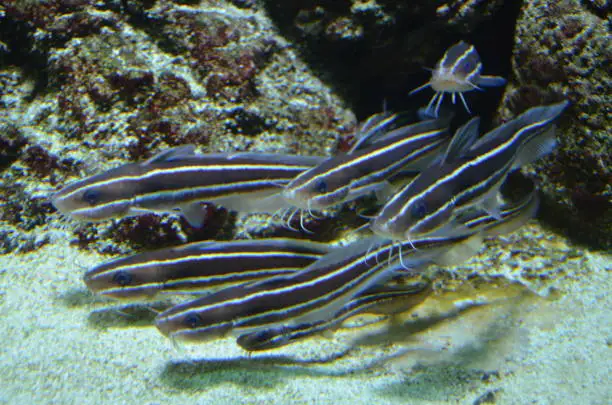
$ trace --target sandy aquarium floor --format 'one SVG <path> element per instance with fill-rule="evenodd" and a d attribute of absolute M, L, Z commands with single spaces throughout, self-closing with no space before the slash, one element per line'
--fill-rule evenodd
<path fill-rule="evenodd" d="M 469 311 L 416 333 L 383 344 L 362 336 L 376 336 L 376 325 L 357 332 L 344 329 L 332 336 L 324 336 L 278 350 L 248 355 L 230 339 L 189 346 L 175 347 L 152 327 L 153 312 L 141 307 L 117 308 L 88 294 L 80 280 L 85 269 L 107 259 L 72 248 L 58 241 L 32 253 L 0 256 L 0 334 L 3 347 L 0 353 L 0 404 L 417 404 L 612 404 L 612 343 L 610 257 L 585 252 L 580 274 L 566 276 L 554 287 L 560 292 L 553 298 L 516 298 Z M 354 344 L 356 337 L 363 345 Z"/>

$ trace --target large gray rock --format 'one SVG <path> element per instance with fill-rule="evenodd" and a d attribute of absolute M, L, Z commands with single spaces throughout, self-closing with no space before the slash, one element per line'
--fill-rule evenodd
<path fill-rule="evenodd" d="M 545 222 L 564 232 L 572 238 L 600 248 L 608 249 L 612 247 L 612 99 L 610 69 L 612 46 L 610 39 L 610 17 L 593 2 L 588 3 L 576 0 L 556 1 L 533 0 L 525 2 L 518 20 L 512 62 L 513 70 L 501 110 L 501 119 L 507 119 L 535 105 L 568 99 L 572 104 L 560 122 L 557 134 L 559 146 L 556 152 L 548 158 L 539 161 L 525 171 L 537 179 L 544 196 L 540 217 Z"/>

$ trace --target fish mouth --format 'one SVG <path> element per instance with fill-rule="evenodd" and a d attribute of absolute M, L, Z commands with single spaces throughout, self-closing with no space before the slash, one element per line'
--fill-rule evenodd
<path fill-rule="evenodd" d="M 63 203 L 60 192 L 57 192 L 52 194 L 49 198 L 49 200 L 56 210 L 63 214 L 68 215 L 70 210 L 68 209 L 67 205 Z"/>
<path fill-rule="evenodd" d="M 389 223 L 387 222 L 383 222 L 379 220 L 376 219 L 371 223 L 370 228 L 376 235 L 384 238 L 393 239 L 393 236 L 391 231 L 389 228 Z"/>
<path fill-rule="evenodd" d="M 294 190 L 283 190 L 281 194 L 284 200 L 288 203 L 294 207 L 305 210 L 309 209 L 308 204 L 309 206 L 308 200 L 304 200 L 298 197 L 298 193 Z"/>
<path fill-rule="evenodd" d="M 169 338 L 174 338 L 174 337 L 172 331 L 170 324 L 167 319 L 161 318 L 159 319 L 155 319 L 155 325 L 161 334 Z"/>

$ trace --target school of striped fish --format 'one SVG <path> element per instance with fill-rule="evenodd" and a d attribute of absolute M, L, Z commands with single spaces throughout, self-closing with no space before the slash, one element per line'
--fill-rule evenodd
<path fill-rule="evenodd" d="M 100 221 L 147 214 L 180 213 L 192 227 L 205 227 L 206 217 L 203 203 L 211 203 L 240 212 L 273 214 L 289 228 L 296 214 L 305 233 L 304 217 L 374 194 L 378 200 L 378 211 L 366 224 L 371 235 L 344 246 L 287 238 L 199 242 L 141 253 L 103 263 L 86 272 L 83 280 L 91 292 L 118 300 L 147 301 L 171 294 L 181 294 L 182 302 L 157 315 L 155 325 L 161 333 L 175 341 L 201 342 L 232 335 L 246 351 L 275 349 L 337 327 L 354 315 L 365 313 L 388 315 L 406 311 L 423 301 L 431 291 L 431 283 L 404 283 L 404 276 L 424 271 L 431 264 L 444 265 L 457 264 L 480 251 L 484 239 L 516 230 L 534 216 L 539 204 L 535 186 L 521 197 L 508 200 L 499 191 L 510 173 L 550 153 L 555 147 L 555 122 L 567 106 L 567 102 L 535 107 L 481 136 L 478 118 L 473 118 L 455 131 L 451 131 L 452 115 L 439 115 L 444 93 L 450 93 L 454 104 L 457 94 L 469 112 L 463 92 L 506 83 L 503 78 L 481 75 L 482 63 L 474 47 L 462 41 L 449 48 L 434 70 L 430 81 L 414 91 L 430 86 L 436 93 L 422 113 L 420 122 L 402 125 L 398 115 L 387 113 L 373 114 L 355 133 L 356 142 L 349 151 L 330 157 L 319 157 L 237 152 L 233 153 L 197 154 L 193 145 L 180 146 L 161 153 L 144 162 L 125 165 L 70 184 L 52 196 L 52 204 L 64 215 L 80 221 Z"/>

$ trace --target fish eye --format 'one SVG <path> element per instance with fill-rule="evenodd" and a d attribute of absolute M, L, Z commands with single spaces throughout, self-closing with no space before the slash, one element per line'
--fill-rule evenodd
<path fill-rule="evenodd" d="M 100 199 L 100 192 L 96 190 L 91 189 L 84 191 L 82 198 L 85 202 L 92 206 L 98 203 Z"/>
<path fill-rule="evenodd" d="M 113 276 L 113 282 L 121 286 L 125 286 L 131 284 L 132 282 L 132 276 L 126 272 L 120 271 Z"/>
<path fill-rule="evenodd" d="M 183 321 L 186 326 L 190 328 L 195 328 L 202 324 L 202 319 L 198 314 L 194 313 L 187 314 Z"/>
<path fill-rule="evenodd" d="M 319 193 L 326 193 L 328 189 L 327 184 L 325 181 L 319 181 L 315 186 L 315 190 Z"/>
<path fill-rule="evenodd" d="M 421 200 L 417 200 L 419 201 L 415 202 L 411 209 L 411 216 L 416 219 L 422 219 L 427 213 L 427 208 L 426 203 Z"/>

